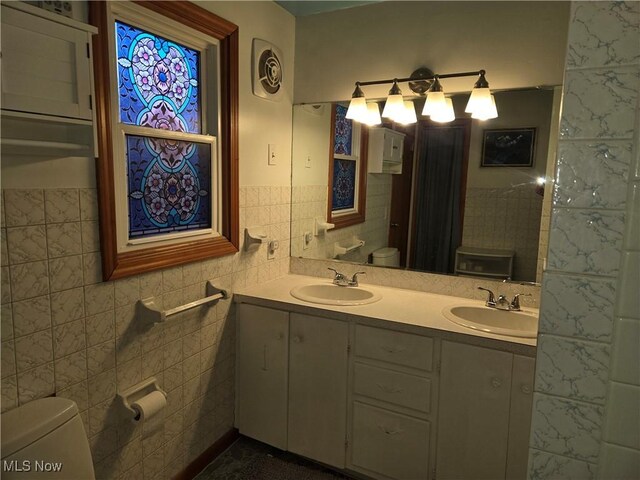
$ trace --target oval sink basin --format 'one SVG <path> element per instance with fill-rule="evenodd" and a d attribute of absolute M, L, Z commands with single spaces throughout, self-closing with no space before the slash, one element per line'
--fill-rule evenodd
<path fill-rule="evenodd" d="M 538 327 L 538 315 L 530 311 L 508 311 L 500 310 L 483 306 L 455 306 L 446 308 L 442 311 L 444 315 L 448 320 L 465 327 L 495 334 L 505 335 L 528 338 L 536 338 Z"/>
<path fill-rule="evenodd" d="M 344 287 L 328 284 L 313 284 L 309 285 L 299 286 L 292 289 L 289 293 L 296 298 L 305 301 L 319 304 L 349 306 L 362 305 L 377 302 L 382 298 L 381 295 L 360 287 Z"/>

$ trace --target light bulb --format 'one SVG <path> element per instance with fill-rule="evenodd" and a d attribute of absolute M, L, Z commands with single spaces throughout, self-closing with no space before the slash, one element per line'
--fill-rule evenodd
<path fill-rule="evenodd" d="M 417 118 L 413 101 L 404 101 L 404 108 L 401 117 L 400 117 L 394 121 L 403 125 L 407 125 L 412 124 L 417 122 Z"/>
<path fill-rule="evenodd" d="M 443 109 L 431 115 L 431 120 L 435 122 L 442 123 L 447 123 L 455 120 L 455 114 L 451 98 L 445 98 L 446 108 Z"/>
<path fill-rule="evenodd" d="M 498 114 L 494 95 L 492 93 L 490 96 L 491 102 L 491 106 L 483 111 L 477 112 L 472 113 L 471 117 L 474 119 L 482 120 L 482 121 L 490 119 L 497 118 Z"/>

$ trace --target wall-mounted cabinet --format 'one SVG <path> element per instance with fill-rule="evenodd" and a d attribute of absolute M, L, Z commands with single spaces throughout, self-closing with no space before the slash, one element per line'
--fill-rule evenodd
<path fill-rule="evenodd" d="M 369 128 L 368 151 L 368 173 L 382 173 L 401 174 L 403 157 L 404 134 L 384 127 Z"/>
<path fill-rule="evenodd" d="M 85 155 L 93 151 L 93 75 L 91 53 L 91 36 L 98 32 L 95 27 L 44 10 L 21 2 L 6 2 L 1 6 L 2 72 L 1 100 L 3 121 L 2 146 L 14 153 L 31 153 L 41 151 L 71 155 Z M 68 128 L 68 133 L 61 133 L 55 125 L 63 125 Z"/>

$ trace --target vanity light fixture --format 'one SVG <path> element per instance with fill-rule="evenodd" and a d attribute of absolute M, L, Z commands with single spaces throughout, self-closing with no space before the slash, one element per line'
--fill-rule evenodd
<path fill-rule="evenodd" d="M 375 126 L 381 124 L 381 117 L 379 109 L 379 106 L 377 102 L 367 104 L 367 117 L 363 123 L 369 126 Z"/>
<path fill-rule="evenodd" d="M 364 119 L 367 115 L 367 108 L 366 99 L 364 94 L 360 88 L 359 83 L 356 82 L 356 87 L 352 96 L 345 118 L 354 120 L 359 121 L 358 119 Z"/>
<path fill-rule="evenodd" d="M 451 98 L 446 98 L 441 84 L 440 79 L 470 76 L 478 76 L 466 107 L 465 112 L 470 113 L 472 118 L 480 120 L 487 120 L 498 116 L 494 97 L 491 93 L 485 75 L 485 70 L 445 74 L 435 74 L 430 70 L 423 67 L 413 72 L 412 77 L 361 82 L 357 82 L 346 117 L 355 121 L 369 125 L 378 124 L 373 122 L 372 112 L 367 106 L 366 99 L 361 87 L 371 85 L 392 84 L 382 113 L 382 117 L 388 118 L 395 122 L 407 125 L 417 121 L 413 102 L 405 102 L 398 83 L 408 82 L 412 92 L 427 98 L 421 115 L 430 116 L 432 120 L 441 123 L 453 121 L 455 117 Z"/>
<path fill-rule="evenodd" d="M 402 93 L 397 83 L 397 80 L 394 79 L 392 88 L 390 90 L 382 113 L 382 117 L 389 118 L 395 121 L 399 120 L 404 114 L 405 107 Z"/>

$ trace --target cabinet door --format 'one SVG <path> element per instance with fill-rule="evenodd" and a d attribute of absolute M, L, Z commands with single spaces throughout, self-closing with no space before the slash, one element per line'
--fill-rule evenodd
<path fill-rule="evenodd" d="M 507 452 L 512 361 L 512 354 L 484 348 L 443 341 L 442 354 L 438 424 L 436 478 L 441 479 L 488 479 L 493 480 L 504 478 Z"/>
<path fill-rule="evenodd" d="M 91 67 L 89 55 L 89 38 L 86 32 L 20 11 L 4 6 L 2 10 L 2 108 L 12 110 L 91 120 L 92 114 L 90 102 L 91 88 Z"/>
<path fill-rule="evenodd" d="M 430 432 L 430 422 L 414 418 L 398 413 L 371 406 L 358 402 L 354 402 L 353 417 L 353 443 L 351 460 L 353 465 L 362 469 L 369 473 L 380 474 L 386 478 L 420 480 L 427 480 L 429 464 L 428 459 Z"/>
<path fill-rule="evenodd" d="M 288 444 L 290 451 L 335 467 L 344 468 L 345 462 L 347 375 L 347 361 L 348 327 L 346 322 L 292 313 L 290 331 L 289 403 Z"/>
<path fill-rule="evenodd" d="M 511 401 L 506 478 L 510 480 L 525 479 L 527 471 L 529 436 L 533 402 L 533 388 L 535 369 L 535 358 L 514 355 L 513 364 L 513 375 L 511 389 Z"/>
<path fill-rule="evenodd" d="M 237 326 L 237 406 L 236 425 L 241 433 L 281 449 L 287 450 L 288 340 L 290 313 L 241 303 L 238 307 Z"/>

